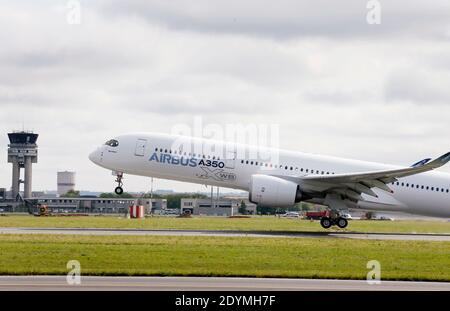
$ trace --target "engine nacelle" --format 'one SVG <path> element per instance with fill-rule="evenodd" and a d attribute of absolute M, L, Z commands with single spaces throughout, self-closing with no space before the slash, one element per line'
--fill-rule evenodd
<path fill-rule="evenodd" d="M 291 181 L 276 177 L 267 175 L 254 174 L 251 179 L 249 200 L 254 203 L 262 206 L 273 207 L 290 207 L 301 200 L 302 194 L 299 185 Z"/>

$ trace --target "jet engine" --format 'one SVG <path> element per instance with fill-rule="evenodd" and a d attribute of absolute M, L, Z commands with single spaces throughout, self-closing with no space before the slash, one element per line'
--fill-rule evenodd
<path fill-rule="evenodd" d="M 298 184 L 281 178 L 267 175 L 254 174 L 251 179 L 249 198 L 250 201 L 261 206 L 274 207 L 290 207 L 301 200 L 302 196 L 302 193 Z"/>

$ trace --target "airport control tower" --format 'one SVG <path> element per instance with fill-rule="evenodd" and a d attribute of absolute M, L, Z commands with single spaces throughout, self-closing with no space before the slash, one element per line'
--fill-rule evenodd
<path fill-rule="evenodd" d="M 8 163 L 13 163 L 12 182 L 12 195 L 13 199 L 17 199 L 18 195 L 20 192 L 20 184 L 24 182 L 24 198 L 30 198 L 32 195 L 32 163 L 37 163 L 38 155 L 37 145 L 36 142 L 38 138 L 38 134 L 23 131 L 19 132 L 7 133 L 10 141 L 8 152 Z M 20 179 L 22 167 L 24 170 L 24 180 Z"/>

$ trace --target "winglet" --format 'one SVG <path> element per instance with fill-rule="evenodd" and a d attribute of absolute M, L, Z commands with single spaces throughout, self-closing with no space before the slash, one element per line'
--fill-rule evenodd
<path fill-rule="evenodd" d="M 425 165 L 427 163 L 432 160 L 431 158 L 427 158 L 425 159 L 424 159 L 413 164 L 411 167 L 416 167 Z"/>
<path fill-rule="evenodd" d="M 428 166 L 432 166 L 433 168 L 437 168 L 444 165 L 450 161 L 450 152 L 447 153 L 432 161 L 426 164 Z"/>

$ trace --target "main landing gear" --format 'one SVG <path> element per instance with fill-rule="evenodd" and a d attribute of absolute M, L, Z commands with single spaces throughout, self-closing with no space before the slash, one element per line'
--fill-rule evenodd
<path fill-rule="evenodd" d="M 115 182 L 119 183 L 117 184 L 119 185 L 115 188 L 115 192 L 117 195 L 121 195 L 124 192 L 122 187 L 123 185 L 122 178 L 123 180 L 123 173 L 116 173 L 116 178 Z"/>
<path fill-rule="evenodd" d="M 322 227 L 326 229 L 330 228 L 331 226 L 336 225 L 340 228 L 346 228 L 348 225 L 348 221 L 346 218 L 339 216 L 339 214 L 332 215 L 335 213 L 331 213 L 330 217 L 322 217 L 320 221 Z"/>

